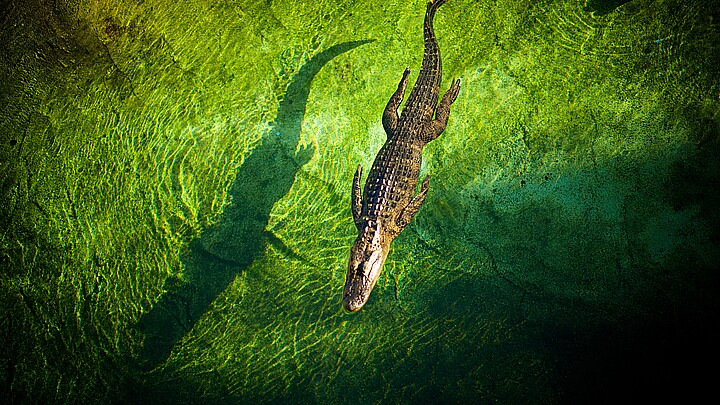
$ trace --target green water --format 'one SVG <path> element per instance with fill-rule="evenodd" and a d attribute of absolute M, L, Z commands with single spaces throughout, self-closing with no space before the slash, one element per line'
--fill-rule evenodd
<path fill-rule="evenodd" d="M 720 4 L 716 1 L 477 1 L 451 0 L 438 11 L 435 23 L 443 58 L 444 91 L 454 77 L 463 81 L 445 133 L 425 148 L 422 175 L 431 174 L 430 192 L 419 214 L 397 239 L 368 304 L 356 315 L 342 311 L 342 292 L 347 256 L 356 231 L 350 213 L 351 180 L 358 162 L 368 169 L 385 138 L 380 117 L 406 66 L 413 82 L 421 64 L 423 1 L 34 0 L 3 2 L 0 36 L 0 310 L 2 397 L 19 403 L 259 403 L 620 403 L 682 395 L 686 402 L 710 390 L 714 381 L 702 368 L 717 362 L 720 237 Z"/>

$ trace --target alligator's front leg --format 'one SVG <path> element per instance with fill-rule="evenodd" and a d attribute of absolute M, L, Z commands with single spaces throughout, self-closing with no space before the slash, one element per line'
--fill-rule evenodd
<path fill-rule="evenodd" d="M 395 93 L 393 94 L 385 108 L 382 119 L 382 123 L 387 135 L 390 136 L 394 133 L 397 128 L 398 120 L 399 120 L 397 111 L 403 99 L 410 71 L 407 67 L 404 72 L 401 80 Z"/>
<path fill-rule="evenodd" d="M 396 220 L 397 228 L 396 234 L 399 234 L 410 222 L 416 213 L 417 213 L 424 202 L 429 188 L 429 180 L 430 176 L 429 175 L 425 177 L 422 183 L 420 192 L 414 197 L 402 211 Z"/>

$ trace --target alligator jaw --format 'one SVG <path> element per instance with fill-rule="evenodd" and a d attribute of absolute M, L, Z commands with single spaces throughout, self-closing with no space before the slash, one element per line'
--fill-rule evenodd
<path fill-rule="evenodd" d="M 380 245 L 364 243 L 363 238 L 358 238 L 352 247 L 349 261 L 344 290 L 343 301 L 344 308 L 350 312 L 355 312 L 361 309 L 367 301 L 373 288 L 377 281 L 388 253 L 389 249 Z"/>

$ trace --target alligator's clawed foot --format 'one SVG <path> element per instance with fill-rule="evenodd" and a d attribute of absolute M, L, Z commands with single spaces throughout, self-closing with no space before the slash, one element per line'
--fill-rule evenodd
<path fill-rule="evenodd" d="M 441 101 L 441 105 L 446 105 L 449 107 L 450 104 L 454 103 L 459 93 L 460 87 L 460 78 L 453 80 L 453 81 L 448 91 L 444 95 Z"/>

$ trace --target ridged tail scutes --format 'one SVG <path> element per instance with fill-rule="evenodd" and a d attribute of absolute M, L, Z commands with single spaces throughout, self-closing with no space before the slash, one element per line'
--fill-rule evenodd
<path fill-rule="evenodd" d="M 426 23 L 429 19 L 431 22 L 433 18 L 435 13 L 439 7 L 446 3 L 447 0 L 430 0 L 427 5 L 426 12 Z"/>

